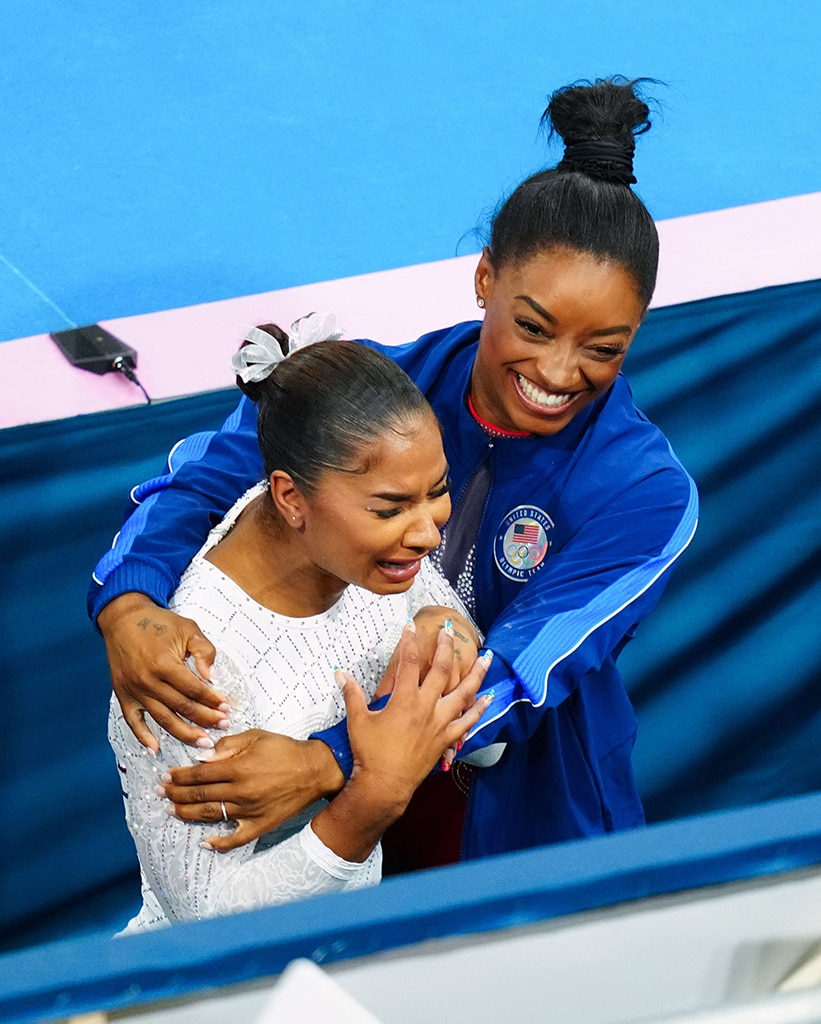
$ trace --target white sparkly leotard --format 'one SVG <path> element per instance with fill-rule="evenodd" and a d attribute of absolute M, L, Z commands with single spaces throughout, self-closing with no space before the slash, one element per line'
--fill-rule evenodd
<path fill-rule="evenodd" d="M 464 608 L 426 559 L 412 587 L 404 594 L 383 597 L 350 585 L 336 604 L 321 615 L 293 619 L 263 608 L 203 556 L 226 535 L 242 510 L 261 490 L 261 485 L 248 492 L 227 515 L 186 570 L 169 607 L 195 620 L 219 651 L 212 673 L 213 684 L 230 699 L 230 733 L 256 727 L 302 739 L 341 720 L 345 705 L 333 675 L 334 665 L 348 670 L 371 699 L 408 617 L 427 604 Z M 364 863 L 347 862 L 324 845 L 313 832 L 309 820 L 325 805 L 322 801 L 276 832 L 226 854 L 200 848 L 200 843 L 226 826 L 185 822 L 166 813 L 167 801 L 155 792 L 162 774 L 171 766 L 197 761 L 197 750 L 180 742 L 147 718 L 161 745 L 156 759 L 139 744 L 124 720 L 117 700 L 112 696 L 108 735 L 117 759 L 124 796 L 126 820 L 136 845 L 142 875 L 143 907 L 122 934 L 164 926 L 172 922 L 213 917 L 319 894 L 359 888 L 376 883 L 381 879 L 381 850 L 378 846 Z M 226 734 L 222 729 L 209 733 L 215 741 Z"/>

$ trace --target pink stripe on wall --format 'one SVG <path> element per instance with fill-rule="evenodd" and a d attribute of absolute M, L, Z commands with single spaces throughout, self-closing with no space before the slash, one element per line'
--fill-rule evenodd
<path fill-rule="evenodd" d="M 658 283 L 652 306 L 659 307 L 801 281 L 821 279 L 821 192 L 662 221 L 658 224 L 661 241 L 661 254 Z"/>
<path fill-rule="evenodd" d="M 429 330 L 477 317 L 472 278 L 478 256 L 464 257 L 171 310 L 105 321 L 101 324 L 138 351 L 138 376 L 152 399 L 164 399 L 227 387 L 234 383 L 229 364 L 243 326 L 271 320 L 286 326 L 309 311 L 334 312 L 347 337 L 372 337 L 391 344 L 409 341 Z M 659 222 L 661 261 L 655 307 L 821 277 L 821 192 L 813 194 Z M 117 374 L 99 376 L 71 366 L 46 334 L 0 343 L 0 428 L 141 404 L 140 390 Z"/>
<path fill-rule="evenodd" d="M 162 399 L 229 387 L 235 382 L 229 364 L 244 326 L 272 320 L 287 328 L 294 319 L 314 310 L 335 313 L 340 326 L 348 337 L 374 337 L 389 343 L 408 341 L 435 327 L 474 317 L 477 311 L 473 300 L 472 277 L 475 256 L 416 266 L 148 314 L 105 321 L 100 324 L 138 352 L 137 376 L 152 399 Z M 47 334 L 0 344 L 0 377 L 3 397 L 0 403 L 0 427 L 60 418 L 141 403 L 144 399 L 137 387 L 117 374 L 97 375 L 71 366 Z"/>

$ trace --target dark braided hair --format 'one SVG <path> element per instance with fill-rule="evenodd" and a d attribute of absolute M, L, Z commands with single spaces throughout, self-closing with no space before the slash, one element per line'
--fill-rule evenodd
<path fill-rule="evenodd" d="M 519 264 L 552 248 L 561 247 L 587 253 L 603 261 L 611 261 L 625 267 L 635 279 L 640 299 L 648 305 L 655 286 L 658 261 L 658 233 L 649 212 L 630 186 L 635 182 L 632 165 L 636 136 L 650 129 L 649 109 L 637 90 L 645 78 L 631 81 L 617 77 L 573 84 L 553 93 L 541 123 L 565 141 L 565 155 L 556 168 L 539 172 L 522 182 L 498 210 L 492 221 L 488 256 L 494 269 Z"/>

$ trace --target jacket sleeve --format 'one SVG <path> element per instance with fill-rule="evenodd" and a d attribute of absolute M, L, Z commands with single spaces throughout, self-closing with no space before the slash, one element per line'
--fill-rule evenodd
<path fill-rule="evenodd" d="M 588 520 L 560 551 L 550 554 L 544 570 L 531 579 L 491 625 L 484 645 L 495 653 L 482 692 L 493 691 L 495 699 L 463 747 L 464 754 L 498 741 L 522 742 L 534 731 L 545 708 L 558 707 L 587 676 L 595 676 L 607 661 L 613 662 L 639 622 L 648 615 L 658 601 L 672 566 L 692 540 L 697 525 L 698 501 L 694 482 L 678 467 L 651 478 L 614 500 L 611 506 Z"/>
<path fill-rule="evenodd" d="M 93 573 L 88 595 L 88 612 L 94 622 L 104 606 L 116 597 L 131 590 L 144 593 L 160 605 L 166 605 L 184 569 L 204 542 L 210 529 L 218 522 L 242 493 L 262 478 L 263 472 L 256 434 L 256 406 L 244 397 L 220 430 L 195 434 L 179 442 L 169 455 L 167 472 L 139 485 L 131 491 L 132 507 L 120 532 L 115 536 L 111 549 L 100 559 Z"/>

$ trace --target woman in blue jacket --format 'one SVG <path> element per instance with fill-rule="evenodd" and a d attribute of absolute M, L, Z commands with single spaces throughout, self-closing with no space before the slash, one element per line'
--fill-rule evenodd
<path fill-rule="evenodd" d="M 636 408 L 620 368 L 654 292 L 659 242 L 651 216 L 631 188 L 635 136 L 649 128 L 648 110 L 632 82 L 601 80 L 558 90 L 544 115 L 566 146 L 560 165 L 524 180 L 498 211 L 475 274 L 476 299 L 485 319 L 434 332 L 406 346 L 384 348 L 421 387 L 441 420 L 452 478 L 453 513 L 437 556 L 438 567 L 466 601 L 495 656 L 483 689 L 495 691 L 493 703 L 459 756 L 502 741 L 506 749 L 491 767 L 456 768 L 452 774 L 468 796 L 460 854 L 468 858 L 636 826 L 644 819 L 630 764 L 636 721 L 616 665 L 618 655 L 660 596 L 668 571 L 691 540 L 698 520 L 696 489 L 663 436 Z M 114 685 L 132 729 L 149 743 L 140 721 L 142 708 L 181 738 L 194 742 L 200 731 L 174 714 L 206 727 L 221 717 L 211 695 L 181 666 L 191 652 L 206 666 L 212 650 L 192 622 L 177 619 L 161 607 L 208 528 L 260 474 L 254 409 L 243 401 L 220 432 L 188 438 L 172 455 L 170 473 L 136 490 L 138 506 L 95 574 L 89 602 L 107 643 Z M 314 740 L 288 747 L 280 737 L 222 741 L 219 757 L 202 766 L 177 770 L 167 791 L 183 818 L 216 820 L 226 799 L 262 833 L 320 795 L 339 790 L 352 767 L 344 724 Z"/>

